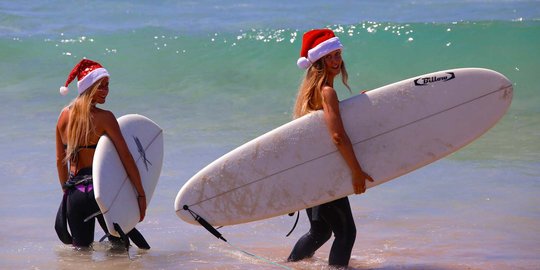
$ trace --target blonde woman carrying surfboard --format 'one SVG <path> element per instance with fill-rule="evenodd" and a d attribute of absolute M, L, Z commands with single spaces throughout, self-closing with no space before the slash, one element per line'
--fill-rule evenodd
<path fill-rule="evenodd" d="M 109 90 L 109 73 L 98 63 L 84 58 L 72 70 L 65 84 L 60 90 L 61 94 L 66 95 L 68 91 L 67 87 L 77 76 L 78 95 L 71 104 L 64 108 L 60 114 L 56 128 L 56 153 L 58 177 L 64 193 L 64 198 L 58 213 L 55 228 L 59 237 L 64 243 L 73 245 L 77 247 L 88 247 L 94 242 L 94 230 L 95 218 L 85 221 L 90 216 L 99 211 L 94 195 L 92 183 L 92 165 L 96 146 L 100 137 L 105 134 L 113 141 L 128 175 L 138 194 L 138 199 L 141 222 L 144 218 L 146 210 L 145 192 L 141 183 L 141 178 L 134 160 L 121 133 L 118 122 L 112 112 L 98 108 L 96 105 L 105 103 Z M 66 221 L 67 220 L 72 236 L 67 232 Z"/>
<path fill-rule="evenodd" d="M 294 111 L 294 118 L 298 118 L 309 113 L 323 109 L 325 122 L 333 142 L 346 162 L 352 174 L 352 185 L 356 194 L 364 193 L 366 189 L 366 181 L 373 181 L 372 177 L 363 171 L 356 157 L 350 140 L 344 128 L 339 109 L 339 101 L 334 86 L 334 80 L 337 75 L 341 74 L 343 84 L 350 89 L 347 83 L 348 75 L 341 54 L 343 46 L 331 30 L 327 29 L 317 29 L 306 32 L 303 37 L 301 52 L 297 64 L 301 69 L 307 69 L 303 81 L 300 85 Z M 356 236 L 356 229 L 348 198 L 344 197 L 306 210 L 310 223 L 310 230 L 298 240 L 287 261 L 297 261 L 314 256 L 315 251 L 321 247 L 331 236 L 333 231 L 335 238 L 329 256 L 329 266 L 347 267 Z"/>

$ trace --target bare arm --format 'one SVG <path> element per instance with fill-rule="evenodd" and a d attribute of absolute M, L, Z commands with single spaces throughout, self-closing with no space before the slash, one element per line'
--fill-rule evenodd
<path fill-rule="evenodd" d="M 322 89 L 323 101 L 324 118 L 332 139 L 334 143 L 345 160 L 352 173 L 352 182 L 355 194 L 360 194 L 366 191 L 365 179 L 366 180 L 373 182 L 373 179 L 366 173 L 362 169 L 356 157 L 350 140 L 343 125 L 339 108 L 339 101 L 336 92 L 332 87 L 327 86 Z"/>
<path fill-rule="evenodd" d="M 63 186 L 68 179 L 68 165 L 64 161 L 66 154 L 66 150 L 64 147 L 59 129 L 58 124 L 56 127 L 56 165 L 60 184 L 63 190 Z"/>
<path fill-rule="evenodd" d="M 113 114 L 110 112 L 106 112 L 105 116 L 101 119 L 103 124 L 104 130 L 113 143 L 119 155 L 121 161 L 124 167 L 131 182 L 135 188 L 138 194 L 137 200 L 138 200 L 140 212 L 140 221 L 144 220 L 146 209 L 146 201 L 145 192 L 143 188 L 140 175 L 134 159 L 129 150 L 127 144 L 124 139 L 117 121 Z"/>

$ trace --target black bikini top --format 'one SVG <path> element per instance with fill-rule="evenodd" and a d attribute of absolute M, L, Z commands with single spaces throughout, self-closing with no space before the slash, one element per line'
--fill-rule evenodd
<path fill-rule="evenodd" d="M 76 152 L 77 152 L 82 149 L 96 149 L 97 145 L 97 144 L 93 145 L 90 145 L 78 146 L 76 150 Z M 66 144 L 63 145 L 65 150 L 66 148 L 67 150 L 67 146 Z"/>

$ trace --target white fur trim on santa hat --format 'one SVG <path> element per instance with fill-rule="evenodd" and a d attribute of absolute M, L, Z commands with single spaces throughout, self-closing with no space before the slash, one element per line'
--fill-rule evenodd
<path fill-rule="evenodd" d="M 89 73 L 82 79 L 77 82 L 79 96 L 81 94 L 96 82 L 100 79 L 104 77 L 109 77 L 109 74 L 105 68 L 98 68 Z"/>
<path fill-rule="evenodd" d="M 296 65 L 300 68 L 305 69 L 309 68 L 312 64 L 321 58 L 330 53 L 336 50 L 344 48 L 340 41 L 338 37 L 333 37 L 319 44 L 313 48 L 308 51 L 308 58 L 303 57 L 299 58 Z"/>

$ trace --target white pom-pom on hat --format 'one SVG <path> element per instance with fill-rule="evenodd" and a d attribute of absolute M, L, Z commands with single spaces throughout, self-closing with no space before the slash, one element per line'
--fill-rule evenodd
<path fill-rule="evenodd" d="M 61 86 L 63 87 L 60 87 L 60 94 L 63 96 L 67 95 L 69 91 L 68 87 L 65 86 Z"/>
<path fill-rule="evenodd" d="M 302 69 L 306 69 L 310 67 L 312 64 L 310 60 L 305 57 L 300 57 L 297 61 L 297 66 Z"/>

